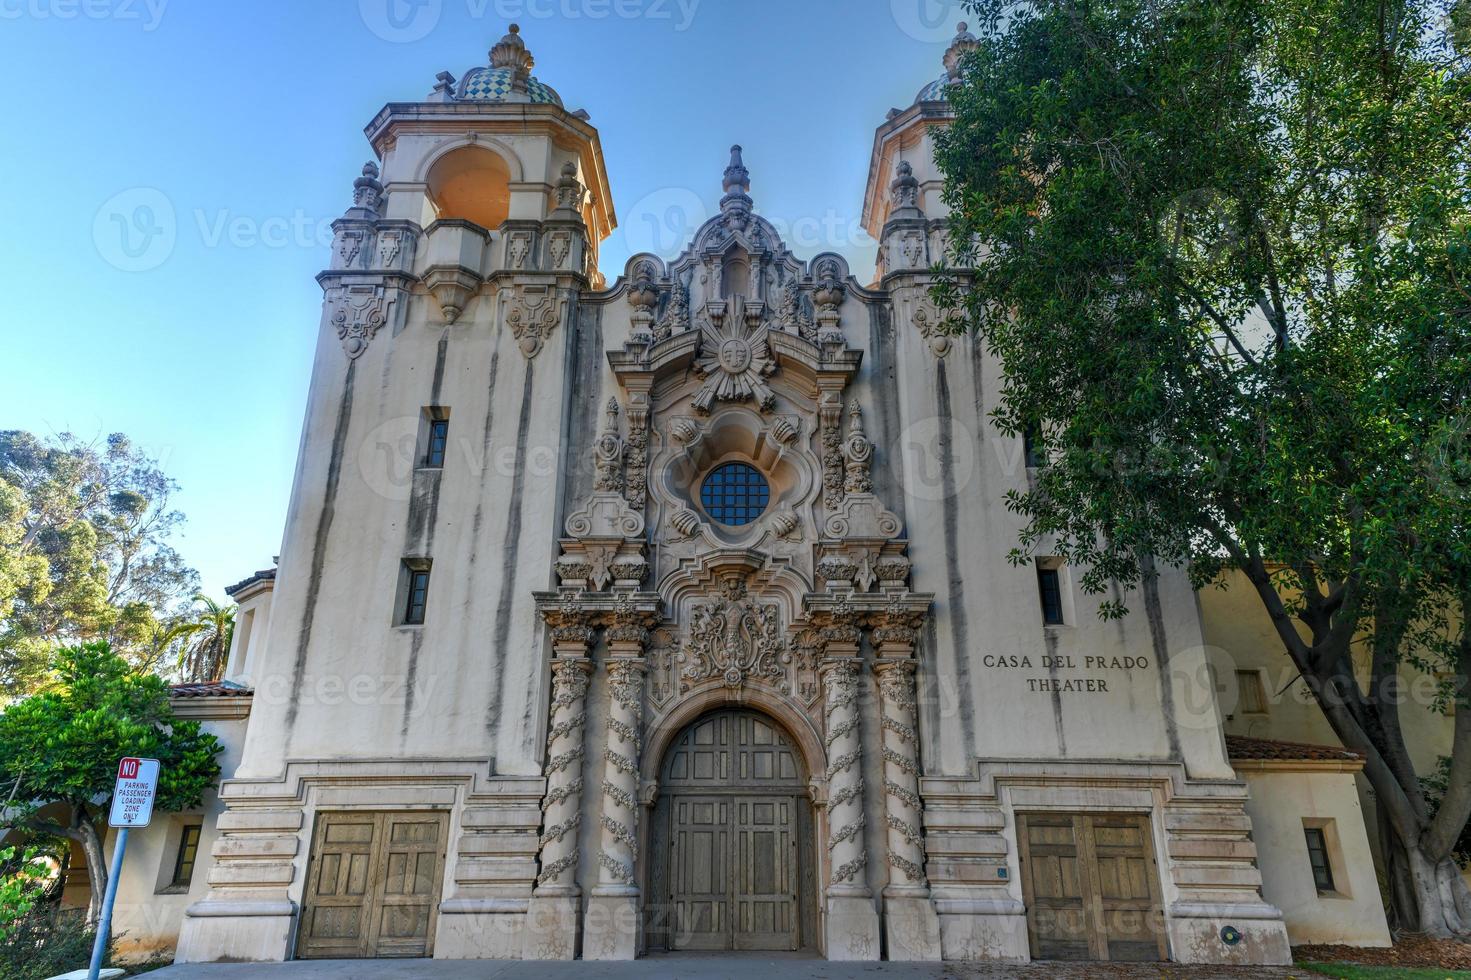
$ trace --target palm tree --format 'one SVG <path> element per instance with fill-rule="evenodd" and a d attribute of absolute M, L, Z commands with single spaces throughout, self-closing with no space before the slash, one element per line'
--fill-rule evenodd
<path fill-rule="evenodd" d="M 202 608 L 193 611 L 193 618 L 180 624 L 180 635 L 187 640 L 181 652 L 179 664 L 184 681 L 200 683 L 216 681 L 222 678 L 233 634 L 236 606 L 232 604 L 221 604 L 198 592 L 194 597 L 195 604 L 204 604 Z"/>

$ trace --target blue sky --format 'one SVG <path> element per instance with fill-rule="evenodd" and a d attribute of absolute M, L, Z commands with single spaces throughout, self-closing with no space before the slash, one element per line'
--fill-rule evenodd
<path fill-rule="evenodd" d="M 620 227 L 603 246 L 602 268 L 611 281 L 635 250 L 673 252 L 683 230 L 714 210 L 730 143 L 743 143 L 756 208 L 782 228 L 799 256 L 832 248 L 846 253 L 860 279 L 871 273 L 873 249 L 857 228 L 873 133 L 891 106 L 908 106 L 921 85 L 941 74 L 941 55 L 964 12 L 949 0 L 256 0 L 0 0 L 0 84 L 9 95 L 0 176 L 0 253 L 0 427 L 94 435 L 121 430 L 157 456 L 182 488 L 175 502 L 189 519 L 178 545 L 211 594 L 268 563 L 279 549 L 322 295 L 312 276 L 327 264 L 326 226 L 349 204 L 351 181 L 371 153 L 361 129 L 384 103 L 424 97 L 441 69 L 462 76 L 515 20 L 536 60 L 534 72 L 599 127 Z"/>

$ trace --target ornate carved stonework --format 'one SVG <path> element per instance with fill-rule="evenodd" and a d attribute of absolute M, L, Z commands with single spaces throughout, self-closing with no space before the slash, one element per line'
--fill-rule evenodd
<path fill-rule="evenodd" d="M 364 352 L 375 335 L 386 321 L 397 294 L 382 284 L 355 284 L 336 287 L 336 295 L 329 298 L 330 320 L 348 357 L 353 360 Z"/>
<path fill-rule="evenodd" d="M 744 579 L 733 576 L 721 582 L 721 596 L 693 605 L 690 617 L 690 634 L 680 658 L 684 664 L 681 676 L 686 687 L 713 677 L 720 677 L 728 687 L 738 688 L 754 677 L 779 683 L 786 675 L 785 664 L 789 659 L 782 633 L 778 606 L 774 603 L 761 603 L 749 595 Z"/>
<path fill-rule="evenodd" d="M 724 301 L 713 301 L 707 305 L 700 322 L 701 344 L 696 370 L 707 381 L 693 399 L 695 410 L 707 415 L 716 401 L 754 401 L 764 412 L 775 404 L 775 395 L 763 380 L 777 369 L 766 340 L 769 327 L 764 321 L 764 305 L 736 295 L 728 306 Z"/>
<path fill-rule="evenodd" d="M 933 353 L 939 357 L 943 357 L 950 351 L 952 344 L 948 320 L 930 303 L 922 302 L 915 311 L 913 318 L 916 327 L 929 344 Z"/>
<path fill-rule="evenodd" d="M 511 293 L 506 321 L 525 356 L 529 358 L 539 353 L 545 342 L 557 325 L 560 318 L 559 304 L 556 300 L 552 286 L 519 286 Z"/>

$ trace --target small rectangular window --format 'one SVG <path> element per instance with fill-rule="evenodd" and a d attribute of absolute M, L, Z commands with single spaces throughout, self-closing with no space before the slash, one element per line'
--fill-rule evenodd
<path fill-rule="evenodd" d="M 187 888 L 191 881 L 203 826 L 196 824 L 190 824 L 182 828 L 171 884 L 172 887 Z"/>
<path fill-rule="evenodd" d="M 1023 434 L 1025 466 L 1029 468 L 1037 468 L 1043 464 L 1043 452 L 1039 430 L 1035 425 L 1028 425 Z"/>
<path fill-rule="evenodd" d="M 424 623 L 430 572 L 428 568 L 409 568 L 403 623 L 409 625 L 420 625 Z"/>
<path fill-rule="evenodd" d="M 423 465 L 430 468 L 441 468 L 444 464 L 447 442 L 448 418 L 434 418 L 429 421 L 427 437 L 427 444 Z"/>
<path fill-rule="evenodd" d="M 1043 620 L 1046 625 L 1063 625 L 1064 623 L 1060 575 L 1059 568 L 1038 566 L 1037 573 Z"/>
<path fill-rule="evenodd" d="M 1307 845 L 1315 886 L 1319 892 L 1330 892 L 1336 890 L 1324 830 L 1318 827 L 1306 827 L 1305 832 Z"/>
<path fill-rule="evenodd" d="M 1238 693 L 1238 701 L 1239 711 L 1244 714 L 1267 714 L 1267 701 L 1261 673 L 1255 670 L 1236 670 Z"/>

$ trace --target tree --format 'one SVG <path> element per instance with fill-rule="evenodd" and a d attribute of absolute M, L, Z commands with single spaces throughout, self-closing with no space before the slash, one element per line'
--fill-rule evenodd
<path fill-rule="evenodd" d="M 1435 935 L 1471 936 L 1471 899 L 1451 852 L 1471 810 L 1471 463 L 1467 407 L 1471 386 L 1471 84 L 1465 50 L 1467 11 L 1430 0 L 985 0 L 974 4 L 982 29 L 951 97 L 957 119 L 937 141 L 951 213 L 952 274 L 935 293 L 1002 363 L 1003 386 L 994 422 L 1005 434 L 1040 433 L 1047 453 L 1035 484 L 1007 500 L 1026 520 L 1013 560 L 1045 548 L 1080 569 L 1080 586 L 1095 595 L 1150 579 L 1159 563 L 1184 567 L 1202 589 L 1236 567 L 1260 598 L 1286 651 L 1344 745 L 1364 753 L 1385 830 L 1395 924 Z M 1445 674 L 1440 709 L 1456 704 L 1453 751 L 1438 806 L 1427 800 L 1399 729 L 1400 672 L 1404 663 Z M 1123 603 L 1107 599 L 1104 616 L 1123 615 Z"/>
<path fill-rule="evenodd" d="M 203 603 L 203 607 L 191 610 L 192 618 L 178 625 L 178 636 L 187 642 L 179 658 L 179 666 L 186 681 L 207 682 L 219 680 L 223 675 L 234 629 L 235 606 L 229 603 L 221 604 L 202 594 L 195 594 L 194 599 L 196 606 Z"/>
<path fill-rule="evenodd" d="M 133 671 L 104 641 L 59 649 L 54 660 L 55 683 L 51 688 L 10 705 L 0 717 L 0 784 L 11 801 L 5 820 L 35 833 L 65 837 L 80 844 L 85 854 L 91 883 L 88 922 L 96 926 L 108 872 L 99 826 L 104 828 L 120 758 L 132 756 L 155 758 L 162 764 L 155 809 L 177 811 L 200 806 L 204 791 L 214 785 L 221 770 L 215 757 L 223 750 L 214 735 L 202 731 L 198 722 L 175 719 L 170 707 L 168 686 L 160 677 Z M 70 814 L 67 824 L 55 823 L 41 814 L 45 806 L 64 803 Z"/>
<path fill-rule="evenodd" d="M 176 605 L 197 590 L 197 577 L 168 542 L 184 518 L 168 504 L 176 487 L 152 459 L 119 434 L 110 435 L 100 447 L 65 433 L 47 442 L 21 431 L 0 431 L 0 691 L 13 697 L 34 690 L 43 677 L 53 648 L 62 643 L 107 639 L 119 653 L 136 660 L 152 654 L 158 619 L 174 614 Z"/>

